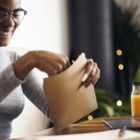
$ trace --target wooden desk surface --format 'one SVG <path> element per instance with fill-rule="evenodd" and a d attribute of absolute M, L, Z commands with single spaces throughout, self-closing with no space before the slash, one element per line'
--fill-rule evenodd
<path fill-rule="evenodd" d="M 54 128 L 47 129 L 40 132 L 38 132 L 34 134 L 30 135 L 33 136 L 47 136 L 58 135 L 73 134 L 85 133 L 92 132 L 98 132 L 110 130 L 110 129 L 103 121 L 103 119 L 106 119 L 110 117 L 103 117 L 104 118 L 96 118 L 92 120 L 89 120 L 79 123 L 72 124 L 66 128 L 62 131 L 58 133 L 56 133 Z M 127 117 L 111 117 L 112 118 L 129 118 Z M 11 140 L 15 140 L 17 139 L 13 139 Z M 139 132 L 140 132 L 140 131 L 136 131 Z"/>

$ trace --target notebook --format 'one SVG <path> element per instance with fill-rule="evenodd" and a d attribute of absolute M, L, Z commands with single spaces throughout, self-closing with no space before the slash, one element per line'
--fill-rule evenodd
<path fill-rule="evenodd" d="M 115 129 L 122 128 L 125 124 L 127 127 L 127 129 L 132 130 L 140 130 L 140 120 L 139 122 L 140 117 L 135 117 L 137 118 L 118 118 L 114 119 L 116 118 L 112 119 L 105 119 L 103 120 L 111 129 Z"/>

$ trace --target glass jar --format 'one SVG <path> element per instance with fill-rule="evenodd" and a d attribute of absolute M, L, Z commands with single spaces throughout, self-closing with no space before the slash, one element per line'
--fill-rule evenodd
<path fill-rule="evenodd" d="M 140 116 L 140 82 L 133 82 L 132 85 L 131 102 L 131 115 L 134 116 Z"/>

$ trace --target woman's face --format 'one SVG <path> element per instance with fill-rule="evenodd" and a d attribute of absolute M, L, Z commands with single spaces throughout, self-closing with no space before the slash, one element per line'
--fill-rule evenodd
<path fill-rule="evenodd" d="M 13 19 L 11 14 L 9 15 L 7 20 L 1 23 L 0 24 L 0 46 L 7 46 L 9 43 L 15 31 L 20 24 L 15 23 Z M 20 8 L 21 7 L 21 3 L 20 0 L 0 0 L 0 7 L 4 8 L 11 12 L 13 12 L 15 10 Z"/>

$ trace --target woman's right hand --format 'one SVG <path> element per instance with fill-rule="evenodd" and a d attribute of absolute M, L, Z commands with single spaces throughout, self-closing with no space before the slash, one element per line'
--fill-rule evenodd
<path fill-rule="evenodd" d="M 60 73 L 68 68 L 70 65 L 68 57 L 63 55 L 58 54 L 46 51 L 35 51 L 34 53 L 34 57 L 36 62 L 35 68 L 36 67 L 40 70 L 47 73 L 50 76 Z"/>
<path fill-rule="evenodd" d="M 70 65 L 68 57 L 63 55 L 58 54 L 46 51 L 30 51 L 15 61 L 13 64 L 14 71 L 17 78 L 21 79 L 21 80 L 25 78 L 28 73 L 35 67 L 42 71 L 47 73 L 50 76 L 60 73 L 68 68 Z"/>

